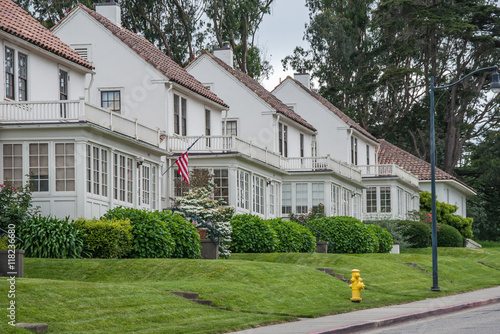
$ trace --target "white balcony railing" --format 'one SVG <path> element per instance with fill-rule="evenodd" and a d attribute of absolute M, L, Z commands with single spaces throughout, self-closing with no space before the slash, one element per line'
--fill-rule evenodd
<path fill-rule="evenodd" d="M 95 124 L 118 133 L 120 133 L 159 147 L 160 139 L 160 133 L 159 129 L 153 129 L 133 120 L 116 113 L 90 104 L 81 99 L 77 101 L 38 101 L 16 102 L 0 102 L 0 123 L 49 123 L 58 122 L 62 123 L 81 122 L 87 122 Z"/>
<path fill-rule="evenodd" d="M 252 158 L 282 169 L 289 171 L 310 171 L 331 170 L 345 177 L 361 182 L 361 171 L 355 167 L 333 159 L 329 157 L 314 157 L 294 158 L 284 157 L 269 150 L 253 144 L 252 142 L 246 141 L 234 136 L 203 136 L 200 140 L 193 145 L 189 152 L 198 153 L 221 153 L 236 152 L 244 154 Z M 179 153 L 184 151 L 194 143 L 198 137 L 192 136 L 167 136 L 167 150 L 173 152 Z"/>
<path fill-rule="evenodd" d="M 406 182 L 418 187 L 419 182 L 418 177 L 395 164 L 386 164 L 384 165 L 370 165 L 358 166 L 360 169 L 363 177 L 398 177 Z"/>

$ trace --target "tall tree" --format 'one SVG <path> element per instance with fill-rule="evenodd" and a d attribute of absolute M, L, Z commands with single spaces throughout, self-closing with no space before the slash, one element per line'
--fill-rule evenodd
<path fill-rule="evenodd" d="M 62 19 L 77 3 L 81 3 L 92 9 L 94 3 L 99 3 L 99 0 L 56 0 L 15 0 L 13 1 L 30 13 L 41 23 L 49 29 Z"/>

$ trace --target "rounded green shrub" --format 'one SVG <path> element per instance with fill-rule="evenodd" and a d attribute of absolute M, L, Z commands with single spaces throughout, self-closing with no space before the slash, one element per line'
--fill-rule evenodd
<path fill-rule="evenodd" d="M 446 224 L 441 224 L 443 225 L 437 226 L 437 243 L 438 247 L 463 247 L 463 238 L 460 232 L 454 227 Z"/>
<path fill-rule="evenodd" d="M 155 211 L 161 221 L 165 222 L 168 229 L 175 243 L 175 249 L 171 256 L 173 258 L 186 258 L 195 259 L 201 257 L 201 246 L 199 233 L 194 225 L 179 215 L 179 214 L 168 211 Z"/>
<path fill-rule="evenodd" d="M 233 216 L 231 220 L 232 232 L 231 251 L 237 253 L 270 253 L 276 251 L 279 241 L 276 233 L 269 223 L 258 216 L 247 214 Z"/>
<path fill-rule="evenodd" d="M 164 221 L 160 220 L 159 215 L 151 211 L 120 207 L 116 207 L 105 214 L 102 218 L 109 219 L 129 219 L 132 225 L 133 243 L 133 247 L 130 256 L 134 258 L 168 258 L 174 253 L 175 247 L 175 243 L 167 225 Z"/>
<path fill-rule="evenodd" d="M 25 243 L 21 245 L 25 251 L 25 257 L 50 258 L 80 258 L 84 248 L 83 236 L 79 230 L 69 221 L 69 217 L 62 219 L 58 219 L 54 217 L 38 215 L 33 217 L 30 222 L 21 226 L 18 231 L 20 237 Z"/>
<path fill-rule="evenodd" d="M 391 233 L 386 229 L 381 227 L 382 226 L 371 224 L 366 224 L 367 227 L 375 232 L 378 242 L 377 252 L 380 253 L 387 253 L 391 251 L 392 250 L 393 242 L 393 237 Z"/>
<path fill-rule="evenodd" d="M 431 228 L 426 223 L 415 221 L 397 221 L 396 223 L 400 229 L 401 233 L 408 239 L 411 244 L 411 248 L 425 248 L 431 246 Z"/>
<path fill-rule="evenodd" d="M 82 234 L 85 247 L 92 254 L 89 256 L 96 258 L 123 258 L 128 256 L 132 249 L 133 242 L 132 225 L 128 219 L 124 219 L 108 220 L 104 219 L 98 220 L 91 220 L 79 219 L 74 222 L 74 224 Z"/>
<path fill-rule="evenodd" d="M 295 221 L 287 221 L 280 218 L 267 220 L 276 233 L 279 241 L 276 252 L 314 252 L 316 247 L 315 243 L 315 239 L 311 231 Z"/>
<path fill-rule="evenodd" d="M 375 232 L 357 219 L 352 217 L 339 217 L 329 217 L 314 219 L 308 223 L 311 227 L 326 235 L 329 243 L 328 248 L 328 253 L 370 253 L 375 251 L 378 247 L 378 241 Z"/>

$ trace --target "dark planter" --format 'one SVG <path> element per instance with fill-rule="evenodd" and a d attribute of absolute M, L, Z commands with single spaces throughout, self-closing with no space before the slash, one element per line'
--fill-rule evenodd
<path fill-rule="evenodd" d="M 324 241 L 318 241 L 316 244 L 316 252 L 319 253 L 327 253 L 328 251 L 328 242 Z"/>
<path fill-rule="evenodd" d="M 14 268 L 9 268 L 8 262 L 8 258 L 9 250 L 0 250 L 0 276 L 5 276 L 24 277 L 24 250 L 15 250 L 15 261 Z"/>
<path fill-rule="evenodd" d="M 204 259 L 218 259 L 219 255 L 219 251 L 218 250 L 219 246 L 214 243 L 209 239 L 202 239 L 201 242 L 201 258 Z"/>

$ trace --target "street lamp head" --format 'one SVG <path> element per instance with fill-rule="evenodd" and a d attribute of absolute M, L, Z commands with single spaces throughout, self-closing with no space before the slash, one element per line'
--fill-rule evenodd
<path fill-rule="evenodd" d="M 495 93 L 500 93 L 500 74 L 496 70 L 492 75 L 492 81 L 490 85 L 490 90 Z"/>

